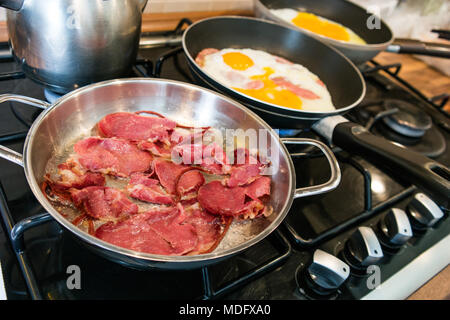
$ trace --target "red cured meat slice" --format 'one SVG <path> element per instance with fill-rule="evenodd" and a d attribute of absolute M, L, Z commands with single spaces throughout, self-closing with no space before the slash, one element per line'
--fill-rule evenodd
<path fill-rule="evenodd" d="M 213 214 L 227 215 L 234 216 L 241 210 L 244 208 L 246 193 L 246 189 L 242 187 L 227 188 L 219 181 L 213 181 L 200 187 L 198 194 L 198 200 L 200 204 L 204 209 Z"/>
<path fill-rule="evenodd" d="M 236 216 L 240 216 L 243 219 L 253 219 L 263 214 L 264 212 L 265 207 L 263 203 L 261 201 L 257 200 L 253 200 L 248 202 L 237 212 L 236 211 Z"/>
<path fill-rule="evenodd" d="M 204 64 L 204 60 L 207 55 L 215 53 L 219 51 L 218 49 L 212 48 L 206 48 L 202 50 L 196 55 L 195 61 L 198 65 L 202 67 Z"/>
<path fill-rule="evenodd" d="M 110 223 L 105 224 L 98 228 L 95 235 L 99 238 L 110 243 L 126 248 L 138 251 L 156 254 L 173 255 L 180 255 L 185 254 L 197 248 L 198 238 L 194 227 L 189 224 L 183 225 L 179 223 L 184 219 L 182 209 L 173 207 L 164 210 L 150 211 L 138 214 L 116 224 Z"/>
<path fill-rule="evenodd" d="M 326 87 L 324 83 L 319 79 L 317 79 L 316 82 L 318 84 L 322 86 L 322 87 Z"/>
<path fill-rule="evenodd" d="M 150 169 L 152 157 L 149 153 L 140 150 L 134 145 L 124 140 L 120 139 L 102 138 L 91 137 L 81 140 L 75 144 L 74 149 L 78 157 L 79 163 L 85 168 L 91 171 L 114 175 L 124 177 L 136 172 L 144 172 Z"/>
<path fill-rule="evenodd" d="M 255 200 L 266 195 L 270 195 L 270 188 L 271 180 L 270 178 L 265 176 L 261 176 L 253 182 L 247 186 L 246 187 L 246 195 Z"/>
<path fill-rule="evenodd" d="M 256 157 L 251 155 L 248 149 L 244 148 L 237 148 L 234 153 L 234 164 L 230 171 L 230 177 L 227 181 L 227 186 L 231 187 L 247 185 L 257 179 L 260 175 L 261 169 L 263 166 L 260 162 Z"/>
<path fill-rule="evenodd" d="M 163 191 L 160 185 L 158 180 L 150 178 L 150 175 L 140 173 L 136 173 L 131 175 L 131 179 L 127 187 L 128 194 L 133 198 L 146 202 L 158 204 L 173 204 L 173 200 L 171 196 Z"/>
<path fill-rule="evenodd" d="M 245 89 L 254 90 L 262 89 L 264 86 L 264 82 L 260 80 L 254 80 L 249 82 L 248 82 L 245 87 Z"/>
<path fill-rule="evenodd" d="M 283 88 L 292 92 L 298 96 L 302 98 L 313 100 L 315 99 L 319 99 L 320 97 L 310 90 L 302 88 L 290 82 L 284 78 L 282 77 L 274 77 L 276 78 L 271 78 L 272 81 Z"/>
<path fill-rule="evenodd" d="M 225 78 L 234 83 L 245 83 L 248 79 L 246 76 L 236 71 L 227 71 L 225 74 Z"/>
<path fill-rule="evenodd" d="M 97 229 L 95 233 L 96 237 L 109 243 L 125 248 L 141 252 L 155 254 L 170 255 L 174 254 L 174 251 L 170 244 L 159 235 L 152 229 L 147 221 L 152 213 L 148 212 L 135 215 L 126 220 L 116 223 L 111 222 L 104 224 Z"/>
<path fill-rule="evenodd" d="M 198 192 L 198 199 L 200 206 L 210 213 L 228 216 L 240 217 L 244 219 L 251 219 L 263 215 L 269 216 L 273 210 L 265 206 L 263 202 L 259 200 L 257 196 L 262 196 L 269 192 L 267 182 L 270 183 L 270 179 L 266 177 L 261 178 L 267 178 L 260 181 L 256 181 L 255 185 L 251 186 L 250 190 L 246 187 L 236 187 L 230 188 L 223 186 L 220 181 L 213 181 L 201 187 Z M 253 200 L 246 202 L 246 196 L 248 193 L 255 197 Z"/>
<path fill-rule="evenodd" d="M 181 145 L 176 145 L 173 149 L 174 156 L 179 156 L 182 158 L 180 159 L 175 159 L 177 160 L 181 160 L 181 163 L 188 165 L 200 165 L 203 161 L 203 153 L 204 145 L 200 144 L 179 144 Z"/>
<path fill-rule="evenodd" d="M 189 209 L 185 209 L 188 215 L 184 222 L 190 224 L 194 227 L 198 237 L 198 244 L 195 253 L 199 254 L 207 252 L 215 245 L 220 236 L 221 227 L 220 220 L 215 216 L 206 212 L 206 211 L 199 209 L 191 209 L 187 208 Z"/>
<path fill-rule="evenodd" d="M 206 145 L 203 150 L 203 166 L 207 167 L 207 166 L 211 165 L 218 164 L 222 166 L 222 172 L 225 173 L 225 172 L 230 169 L 225 168 L 229 165 L 229 161 L 225 152 L 222 147 L 215 143 L 211 143 L 207 145 Z"/>
<path fill-rule="evenodd" d="M 198 165 L 203 169 L 213 174 L 224 174 L 228 173 L 230 169 L 229 162 L 227 158 L 226 154 L 222 148 L 218 144 L 212 143 L 207 145 L 201 144 L 180 144 L 174 147 L 172 152 L 172 156 L 175 157 L 179 156 L 182 163 L 190 165 Z"/>
<path fill-rule="evenodd" d="M 101 134 L 105 137 L 116 137 L 136 141 L 147 140 L 152 142 L 157 141 L 169 141 L 169 131 L 173 130 L 176 126 L 176 122 L 166 118 L 143 116 L 132 113 L 122 112 L 117 113 L 113 113 L 106 116 L 98 123 L 98 128 Z"/>
<path fill-rule="evenodd" d="M 138 211 L 138 206 L 130 201 L 123 192 L 113 188 L 97 186 L 90 186 L 80 190 L 74 189 L 70 189 L 71 196 L 74 203 L 77 207 L 85 211 L 91 217 L 102 220 L 116 220 L 125 216 L 136 214 Z"/>
<path fill-rule="evenodd" d="M 290 61 L 278 56 L 275 56 L 275 61 L 279 62 L 279 63 L 292 65 L 293 63 Z"/>
<path fill-rule="evenodd" d="M 158 142 L 140 141 L 137 145 L 139 149 L 147 151 L 156 156 L 167 158 L 171 158 L 171 147 L 165 144 Z"/>
<path fill-rule="evenodd" d="M 233 162 L 234 165 L 255 164 L 257 164 L 260 166 L 264 165 L 260 162 L 259 156 L 251 155 L 249 150 L 245 148 L 237 148 L 234 153 L 234 157 Z"/>
<path fill-rule="evenodd" d="M 66 163 L 58 165 L 58 171 L 59 179 L 55 181 L 52 180 L 47 177 L 53 188 L 62 190 L 66 190 L 71 188 L 80 189 L 90 186 L 103 186 L 105 183 L 105 179 L 100 173 L 85 172 L 76 168 L 72 164 Z"/>
<path fill-rule="evenodd" d="M 178 165 L 172 162 L 161 159 L 154 159 L 154 170 L 161 184 L 169 193 L 174 194 L 176 190 L 176 184 L 180 176 L 185 172 L 191 168 L 182 165 Z"/>
<path fill-rule="evenodd" d="M 244 164 L 246 165 L 233 166 L 230 173 L 230 177 L 227 181 L 227 185 L 230 187 L 242 186 L 251 183 L 259 177 L 260 170 L 260 166 L 257 164 Z"/>
<path fill-rule="evenodd" d="M 143 185 L 147 187 L 152 187 L 159 184 L 159 181 L 151 178 L 152 174 L 137 173 L 130 175 L 130 179 L 129 184 L 132 185 Z"/>
<path fill-rule="evenodd" d="M 171 134 L 170 140 L 173 145 L 182 144 L 189 144 L 196 143 L 201 140 L 204 134 L 207 130 L 203 129 L 196 128 L 193 130 L 191 130 L 183 128 L 176 128 Z"/>
<path fill-rule="evenodd" d="M 197 191 L 205 182 L 204 176 L 202 175 L 200 171 L 196 170 L 191 170 L 182 174 L 179 179 L 177 185 L 177 193 L 180 195 L 184 195 L 188 193 Z"/>
<path fill-rule="evenodd" d="M 190 224 L 180 224 L 186 219 L 182 205 L 179 205 L 168 212 L 162 211 L 158 211 L 152 212 L 147 221 L 149 224 L 151 229 L 157 233 L 161 237 L 168 242 L 173 249 L 174 254 L 180 255 L 185 254 L 195 249 L 198 243 L 198 238 L 194 227 Z"/>

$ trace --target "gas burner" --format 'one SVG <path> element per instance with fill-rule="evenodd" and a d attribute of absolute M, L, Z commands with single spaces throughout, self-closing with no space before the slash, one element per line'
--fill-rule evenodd
<path fill-rule="evenodd" d="M 429 157 L 434 158 L 440 156 L 446 149 L 446 143 L 445 138 L 441 132 L 434 126 L 427 130 L 422 137 L 414 138 L 405 136 L 397 133 L 385 125 L 385 123 L 380 121 L 381 122 L 373 127 L 372 132 L 377 135 L 382 136 L 387 139 L 400 144 L 408 148 L 409 149 L 422 154 Z"/>
<path fill-rule="evenodd" d="M 47 101 L 52 104 L 62 96 L 62 94 L 57 93 L 48 89 L 49 88 L 45 88 L 44 90 L 44 94 Z"/>
<path fill-rule="evenodd" d="M 406 101 L 391 99 L 393 100 L 385 100 L 384 103 L 385 108 L 389 110 L 395 109 L 399 110 L 383 118 L 383 122 L 392 130 L 397 133 L 412 138 L 419 138 L 424 136 L 426 131 L 432 127 L 432 120 L 430 116 Z"/>
<path fill-rule="evenodd" d="M 275 131 L 277 131 L 279 136 L 282 138 L 285 138 L 294 137 L 301 133 L 302 131 L 302 129 L 275 129 Z"/>
<path fill-rule="evenodd" d="M 371 131 L 375 134 L 397 143 L 414 151 L 425 155 L 429 157 L 437 157 L 445 151 L 446 147 L 445 137 L 433 124 L 431 117 L 427 114 L 408 102 L 395 99 L 388 99 L 383 102 L 383 107 L 386 109 L 376 115 L 371 122 L 374 126 L 370 125 Z M 375 121 L 379 119 L 383 121 Z"/>

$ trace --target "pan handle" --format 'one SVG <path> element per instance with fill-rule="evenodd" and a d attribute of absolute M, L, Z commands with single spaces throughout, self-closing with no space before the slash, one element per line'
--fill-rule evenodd
<path fill-rule="evenodd" d="M 19 165 L 23 167 L 24 166 L 22 154 L 19 153 L 15 151 L 4 146 L 0 145 L 0 158 L 2 158 Z"/>
<path fill-rule="evenodd" d="M 446 58 L 450 58 L 450 50 L 449 46 L 443 45 L 434 44 L 430 44 L 425 42 L 417 41 L 408 41 L 402 42 L 398 41 L 400 42 L 395 42 L 387 47 L 385 50 L 388 52 L 399 53 L 411 54 L 415 54 L 435 57 Z"/>
<path fill-rule="evenodd" d="M 51 104 L 41 100 L 25 96 L 20 95 L 8 94 L 3 94 L 1 95 L 0 96 L 0 103 L 2 103 L 8 101 L 14 101 L 23 103 L 29 105 L 44 109 L 45 109 L 50 106 L 51 106 Z"/>
<path fill-rule="evenodd" d="M 318 185 L 299 188 L 295 189 L 294 199 L 309 196 L 315 195 L 327 192 L 335 189 L 339 184 L 341 180 L 341 172 L 336 158 L 333 153 L 327 145 L 319 141 L 311 139 L 303 138 L 282 138 L 281 141 L 285 144 L 305 144 L 312 145 L 318 148 L 325 155 L 330 167 L 331 173 L 330 179 L 326 182 L 322 184 Z"/>
<path fill-rule="evenodd" d="M 396 145 L 385 139 L 374 135 L 361 126 L 357 124 L 349 122 L 344 122 L 337 125 L 332 134 L 332 139 L 334 143 L 347 151 L 366 157 L 389 169 L 417 186 L 430 195 L 433 199 L 444 207 L 448 205 L 450 201 L 450 170 L 445 166 L 421 154 Z"/>
<path fill-rule="evenodd" d="M 19 95 L 7 94 L 2 94 L 0 97 L 0 103 L 8 101 L 14 101 L 37 107 L 44 109 L 50 106 L 50 104 L 46 102 L 36 99 L 24 96 Z M 22 154 L 15 151 L 4 146 L 0 145 L 0 158 L 3 158 L 9 161 L 17 164 L 23 167 L 24 166 Z"/>

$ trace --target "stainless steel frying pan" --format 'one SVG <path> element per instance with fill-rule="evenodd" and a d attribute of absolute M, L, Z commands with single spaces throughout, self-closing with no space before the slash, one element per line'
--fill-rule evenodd
<path fill-rule="evenodd" d="M 293 199 L 327 192 L 337 187 L 341 177 L 338 164 L 332 152 L 321 142 L 309 139 L 292 139 L 281 141 L 278 136 L 267 124 L 251 111 L 227 97 L 197 86 L 171 80 L 135 78 L 107 81 L 84 87 L 63 96 L 52 105 L 32 98 L 14 95 L 0 95 L 0 102 L 16 101 L 45 109 L 29 130 L 24 146 L 23 155 L 0 145 L 0 156 L 24 167 L 26 178 L 33 193 L 44 208 L 51 214 L 53 218 L 90 248 L 101 255 L 122 264 L 137 268 L 147 268 L 182 269 L 199 267 L 219 261 L 250 247 L 269 235 L 283 220 L 291 206 Z M 91 130 L 101 118 L 108 114 L 121 111 L 135 112 L 139 110 L 153 110 L 183 124 L 202 127 L 209 126 L 216 128 L 265 130 L 268 134 L 268 148 L 274 146 L 279 153 L 274 162 L 278 162 L 278 170 L 272 177 L 272 190 L 270 202 L 274 210 L 272 215 L 266 219 L 257 219 L 249 223 L 231 226 L 220 246 L 210 253 L 190 256 L 168 256 L 142 253 L 122 248 L 103 241 L 81 230 L 61 215 L 45 197 L 40 188 L 49 160 L 67 154 L 67 148 L 80 138 L 90 135 Z M 307 144 L 316 146 L 324 153 L 330 165 L 331 176 L 328 182 L 318 185 L 295 189 L 296 178 L 293 163 L 283 143 Z M 239 230 L 249 235 L 245 238 L 239 234 Z"/>
<path fill-rule="evenodd" d="M 288 27 L 296 29 L 308 35 L 316 38 L 332 46 L 340 51 L 357 65 L 363 64 L 373 58 L 382 51 L 425 55 L 439 57 L 450 58 L 450 47 L 445 45 L 425 43 L 418 41 L 414 41 L 402 42 L 395 39 L 393 33 L 389 27 L 382 19 L 378 18 L 379 25 L 375 27 L 368 27 L 368 21 L 374 23 L 374 16 L 363 8 L 351 2 L 342 0 L 323 0 L 319 1 L 311 0 L 256 0 L 254 10 L 255 16 L 271 20 Z M 301 11 L 312 13 L 339 23 L 351 29 L 365 40 L 367 44 L 354 44 L 336 40 L 317 34 L 305 29 L 298 28 L 294 25 L 280 18 L 271 12 L 272 9 L 282 9 L 289 8 Z"/>

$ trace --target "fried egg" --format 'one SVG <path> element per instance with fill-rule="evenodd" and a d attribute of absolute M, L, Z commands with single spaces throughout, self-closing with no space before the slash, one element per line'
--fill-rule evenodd
<path fill-rule="evenodd" d="M 314 74 L 302 65 L 293 63 L 282 58 L 263 51 L 246 48 L 242 49 L 227 48 L 220 50 L 204 49 L 214 53 L 205 54 L 201 64 L 202 70 L 218 82 L 243 94 L 270 104 L 306 111 L 325 112 L 335 110 L 331 97 L 324 83 Z"/>
<path fill-rule="evenodd" d="M 300 28 L 305 29 L 317 34 L 336 40 L 357 44 L 367 44 L 363 39 L 350 29 L 338 23 L 316 15 L 311 13 L 303 12 L 292 9 L 286 8 L 284 9 L 275 9 L 269 10 L 275 15 L 281 19 L 290 23 Z"/>

